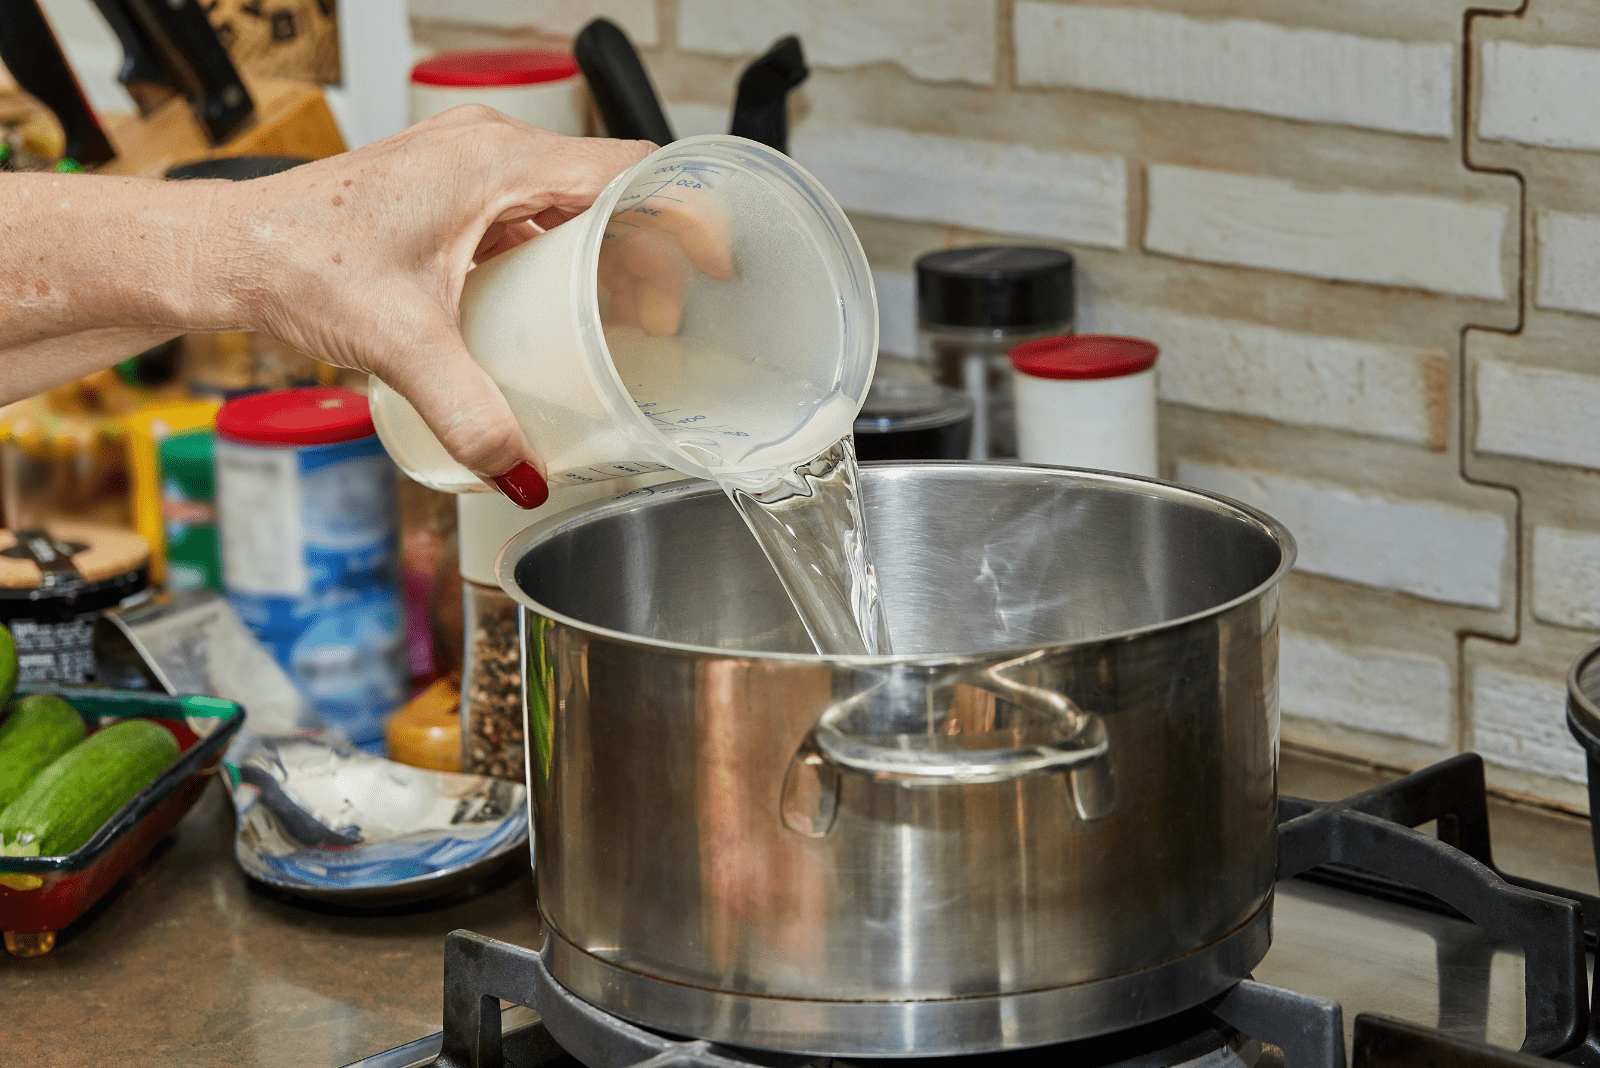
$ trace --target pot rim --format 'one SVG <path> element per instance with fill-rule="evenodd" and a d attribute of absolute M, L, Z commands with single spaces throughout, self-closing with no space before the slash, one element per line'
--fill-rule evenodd
<path fill-rule="evenodd" d="M 1289 529 L 1269 515 L 1232 498 L 1156 478 L 1089 469 L 1011 461 L 921 460 L 917 461 L 868 461 L 860 466 L 872 470 L 898 469 L 911 471 L 926 467 L 952 467 L 983 471 L 1046 472 L 1092 484 L 1139 488 L 1150 495 L 1200 506 L 1254 526 L 1274 541 L 1281 553 L 1279 564 L 1268 578 L 1247 591 L 1202 611 L 1140 627 L 1111 632 L 1090 639 L 1043 645 L 1035 644 L 968 654 L 823 655 L 815 653 L 785 653 L 724 648 L 650 638 L 584 622 L 538 603 L 515 583 L 517 565 L 534 546 L 596 516 L 625 513 L 656 497 L 723 493 L 714 482 L 691 478 L 622 494 L 606 503 L 562 513 L 531 525 L 509 540 L 496 557 L 495 573 L 503 591 L 520 605 L 550 620 L 623 645 L 719 658 L 814 665 L 876 666 L 902 664 L 947 665 L 982 663 L 1031 653 L 1089 649 L 1139 639 L 1217 616 L 1258 598 L 1281 582 L 1294 566 L 1298 547 Z"/>

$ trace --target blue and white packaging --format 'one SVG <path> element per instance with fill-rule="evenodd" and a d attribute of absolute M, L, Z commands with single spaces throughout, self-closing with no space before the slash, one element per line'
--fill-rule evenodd
<path fill-rule="evenodd" d="M 382 752 L 383 721 L 404 699 L 409 682 L 404 640 L 404 615 L 399 589 L 399 532 L 394 469 L 371 428 L 363 397 L 346 390 L 312 389 L 252 395 L 231 402 L 218 414 L 217 497 L 224 577 L 229 600 L 248 627 L 269 650 L 324 719 L 366 750 Z"/>

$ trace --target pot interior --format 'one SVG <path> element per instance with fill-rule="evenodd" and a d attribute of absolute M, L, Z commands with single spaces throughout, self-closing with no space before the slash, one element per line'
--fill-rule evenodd
<path fill-rule="evenodd" d="M 1293 542 L 1285 530 L 1264 516 L 1210 495 L 1151 480 L 1058 468 L 1000 464 L 898 462 L 862 465 L 862 489 L 875 559 L 896 655 L 965 655 L 1089 642 L 1214 611 L 1281 577 L 1293 560 Z M 814 654 L 810 641 L 768 561 L 728 500 L 710 483 L 691 483 L 607 505 L 539 527 L 514 540 L 507 556 L 513 580 L 525 597 L 562 617 L 647 639 L 746 652 Z"/>

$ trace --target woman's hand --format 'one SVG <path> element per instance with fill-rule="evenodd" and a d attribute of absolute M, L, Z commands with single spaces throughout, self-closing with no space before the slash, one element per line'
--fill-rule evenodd
<path fill-rule="evenodd" d="M 44 173 L 0 174 L 0 405 L 60 385 L 186 332 L 257 330 L 324 362 L 375 374 L 411 402 L 452 456 L 524 507 L 536 507 L 547 495 L 542 467 L 496 386 L 468 355 L 459 330 L 458 304 L 468 268 L 582 212 L 614 177 L 650 152 L 650 143 L 566 137 L 536 129 L 486 107 L 471 105 L 449 111 L 361 149 L 250 182 L 190 181 Z"/>
<path fill-rule="evenodd" d="M 484 106 L 460 106 L 362 149 L 218 191 L 231 221 L 225 243 L 241 252 L 226 274 L 236 282 L 244 324 L 324 362 L 375 374 L 411 402 L 450 454 L 523 507 L 537 507 L 547 495 L 543 468 L 495 385 L 469 356 L 459 330 L 459 302 L 468 265 L 504 251 L 582 212 L 614 177 L 650 152 L 650 143 L 560 136 L 528 126 Z"/>

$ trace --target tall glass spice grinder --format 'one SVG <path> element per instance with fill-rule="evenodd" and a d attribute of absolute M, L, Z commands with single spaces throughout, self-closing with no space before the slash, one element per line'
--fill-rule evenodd
<path fill-rule="evenodd" d="M 663 471 L 572 486 L 552 485 L 549 501 L 536 512 L 523 511 L 496 493 L 468 493 L 457 496 L 459 563 L 463 604 L 463 649 L 461 687 L 461 771 L 516 780 L 523 779 L 527 732 L 523 706 L 522 659 L 525 654 L 535 666 L 543 651 L 522 649 L 519 605 L 497 585 L 495 566 L 500 550 L 513 537 L 535 522 L 546 522 L 563 513 L 635 495 L 648 494 L 654 486 L 684 478 L 676 471 Z"/>
<path fill-rule="evenodd" d="M 942 250 L 923 255 L 916 262 L 919 355 L 939 382 L 968 392 L 975 406 L 969 459 L 979 460 L 1017 456 L 1017 442 L 1009 351 L 1018 344 L 1038 338 L 1073 333 L 1074 279 L 1072 256 L 1059 250 L 1026 246 L 977 246 Z"/>
<path fill-rule="evenodd" d="M 494 562 L 502 545 L 522 529 L 541 518 L 519 509 L 496 494 L 475 494 L 457 496 L 464 643 L 461 684 L 461 771 L 516 780 L 522 779 L 524 766 L 524 734 L 517 603 L 500 589 L 494 577 Z"/>

